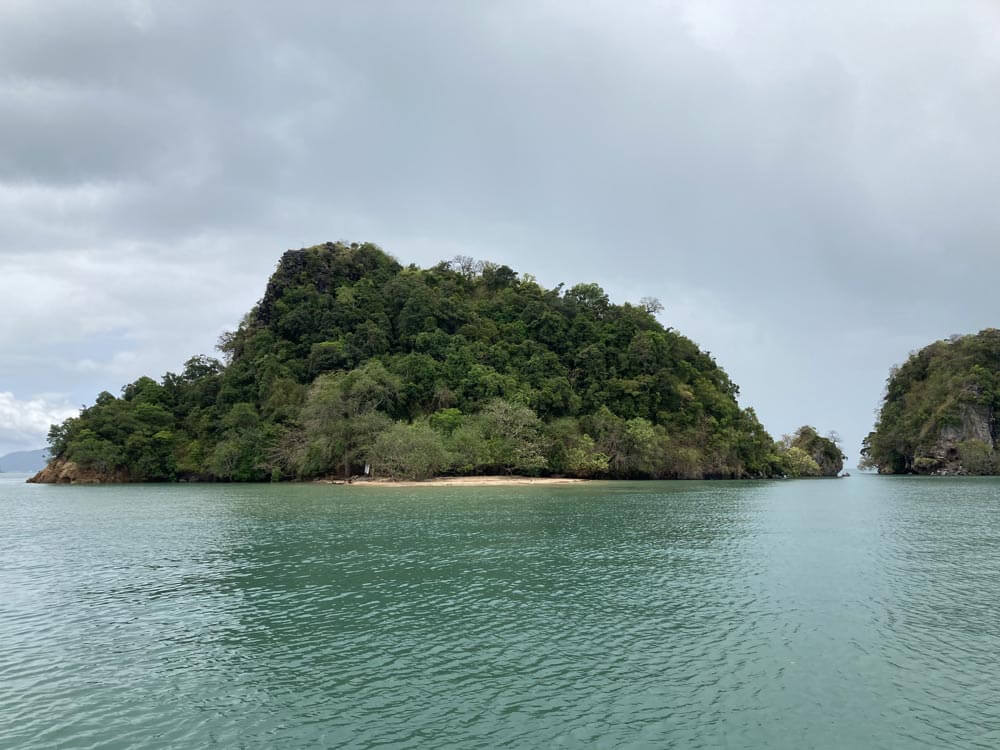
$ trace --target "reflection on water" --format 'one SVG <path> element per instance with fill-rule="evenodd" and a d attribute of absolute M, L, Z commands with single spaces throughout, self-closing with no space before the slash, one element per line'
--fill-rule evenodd
<path fill-rule="evenodd" d="M 1000 742 L 1000 712 L 992 700 L 1000 635 L 1000 480 L 857 478 L 842 481 L 605 483 L 549 487 L 385 489 L 320 486 L 191 486 L 41 487 L 0 479 L 0 747 L 466 747 L 474 746 L 651 747 L 996 747 Z"/>

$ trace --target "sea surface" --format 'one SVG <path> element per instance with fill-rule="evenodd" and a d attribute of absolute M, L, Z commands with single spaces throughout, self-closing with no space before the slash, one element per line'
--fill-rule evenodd
<path fill-rule="evenodd" d="M 497 488 L 364 488 L 321 485 L 160 485 L 95 487 L 25 486 L 22 476 L 0 475 L 0 748 L 40 748 L 1000 748 L 1000 480 L 872 477 L 776 482 L 657 482 Z"/>

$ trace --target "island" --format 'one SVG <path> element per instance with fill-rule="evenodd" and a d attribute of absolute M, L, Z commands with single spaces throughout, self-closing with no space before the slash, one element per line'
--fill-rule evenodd
<path fill-rule="evenodd" d="M 1000 330 L 990 328 L 973 335 L 957 335 L 935 342 L 912 354 L 903 365 L 892 369 L 887 381 L 886 390 L 874 430 L 866 437 L 862 450 L 862 468 L 873 468 L 882 474 L 969 475 L 992 475 L 1000 473 L 1000 456 L 997 452 L 998 427 L 996 417 L 1000 404 Z"/>
<path fill-rule="evenodd" d="M 828 459 L 831 450 L 812 428 L 775 443 L 751 409 L 738 404 L 739 389 L 708 353 L 655 318 L 663 306 L 654 298 L 614 305 L 599 284 L 585 283 L 548 289 L 506 266 L 460 257 L 426 268 L 402 264 L 372 243 L 328 243 L 283 253 L 259 303 L 219 343 L 220 358 L 199 355 L 157 380 L 145 376 L 123 387 L 119 396 L 103 391 L 92 405 L 49 431 L 51 463 L 30 481 L 45 483 L 309 480 L 360 477 L 403 480 L 482 475 L 625 479 L 688 478 L 753 478 L 835 475 L 841 466 Z"/>
<path fill-rule="evenodd" d="M 784 435 L 779 445 L 779 454 L 782 460 L 782 467 L 786 476 L 795 477 L 838 477 L 843 468 L 844 455 L 840 447 L 840 438 L 835 432 L 825 437 L 820 435 L 814 427 L 806 425 L 799 428 L 794 435 Z"/>

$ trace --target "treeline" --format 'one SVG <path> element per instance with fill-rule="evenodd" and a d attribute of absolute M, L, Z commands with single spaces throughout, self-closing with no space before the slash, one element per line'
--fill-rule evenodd
<path fill-rule="evenodd" d="M 904 364 L 891 370 L 875 428 L 865 439 L 862 454 L 864 468 L 878 468 L 880 473 L 896 474 L 911 473 L 1000 474 L 1000 452 L 996 451 L 998 432 L 996 414 L 1000 412 L 1000 329 L 986 329 L 974 335 L 956 336 L 935 342 L 912 354 Z"/>
<path fill-rule="evenodd" d="M 549 289 L 507 267 L 460 258 L 425 269 L 405 267 L 373 245 L 336 243 L 284 254 L 260 302 L 219 345 L 224 361 L 202 356 L 191 358 L 180 374 L 168 373 L 158 382 L 145 377 L 123 388 L 120 398 L 105 392 L 79 416 L 51 429 L 52 455 L 99 472 L 124 474 L 134 481 L 210 480 L 257 481 L 358 474 L 369 464 L 376 475 L 414 479 L 439 474 L 515 473 L 620 478 L 766 477 L 799 473 L 800 458 L 772 440 L 752 412 L 737 405 L 737 388 L 711 358 L 688 339 L 656 322 L 657 300 L 615 306 L 595 283 Z"/>

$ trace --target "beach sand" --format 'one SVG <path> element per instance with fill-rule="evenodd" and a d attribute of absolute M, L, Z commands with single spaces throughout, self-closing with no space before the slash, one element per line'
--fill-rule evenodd
<path fill-rule="evenodd" d="M 573 478 L 534 477 L 497 475 L 493 476 L 441 477 L 426 480 L 412 481 L 394 480 L 390 479 L 356 480 L 349 484 L 353 487 L 375 486 L 382 487 L 435 487 L 458 486 L 510 486 L 533 485 L 552 485 L 582 483 L 590 480 Z M 346 484 L 341 480 L 319 480 L 320 483 L 337 484 Z"/>

